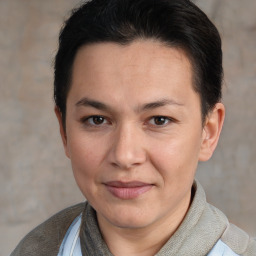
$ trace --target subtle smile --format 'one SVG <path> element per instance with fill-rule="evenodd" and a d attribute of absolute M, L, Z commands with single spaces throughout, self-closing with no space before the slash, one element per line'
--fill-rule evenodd
<path fill-rule="evenodd" d="M 145 183 L 137 181 L 128 182 L 112 181 L 104 184 L 109 192 L 114 196 L 120 199 L 126 200 L 130 199 L 134 199 L 145 193 L 150 190 L 153 186 L 152 184 Z"/>

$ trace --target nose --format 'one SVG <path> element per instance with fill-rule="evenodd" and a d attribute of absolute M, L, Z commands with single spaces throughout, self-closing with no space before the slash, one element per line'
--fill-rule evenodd
<path fill-rule="evenodd" d="M 145 162 L 147 157 L 145 148 L 143 146 L 143 136 L 142 131 L 139 131 L 139 128 L 133 127 L 133 125 L 124 125 L 115 131 L 114 136 L 109 153 L 109 157 L 110 163 L 114 166 L 119 168 L 123 170 L 128 170 L 135 166 L 141 165 Z"/>

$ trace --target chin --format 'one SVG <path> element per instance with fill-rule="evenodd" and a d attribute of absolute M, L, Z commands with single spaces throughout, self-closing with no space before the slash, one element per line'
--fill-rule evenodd
<path fill-rule="evenodd" d="M 113 225 L 120 228 L 125 229 L 137 229 L 144 228 L 150 224 L 148 222 L 144 220 L 132 219 L 127 220 L 121 219 L 117 219 L 119 220 L 114 220 L 114 222 L 112 222 Z"/>
<path fill-rule="evenodd" d="M 141 211 L 137 211 L 126 210 L 122 211 L 118 211 L 115 213 L 111 214 L 111 216 L 107 217 L 108 221 L 113 225 L 120 228 L 132 229 L 136 229 L 143 228 L 149 225 L 153 222 L 148 214 L 146 215 L 142 213 L 146 211 L 139 212 Z"/>

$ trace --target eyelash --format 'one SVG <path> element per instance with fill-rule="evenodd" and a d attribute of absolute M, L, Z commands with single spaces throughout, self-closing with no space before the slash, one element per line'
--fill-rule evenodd
<path fill-rule="evenodd" d="M 111 123 L 106 117 L 99 115 L 94 115 L 90 116 L 81 118 L 80 122 L 84 125 L 90 127 L 100 128 L 101 127 L 107 123 L 107 124 L 111 124 Z M 173 118 L 168 117 L 164 116 L 158 115 L 157 116 L 153 116 L 147 119 L 146 123 L 149 123 L 151 127 L 159 127 L 159 128 L 167 126 L 170 123 L 174 123 L 178 121 Z M 96 124 L 94 120 L 98 118 L 98 119 L 102 119 L 102 123 Z M 156 119 L 162 119 L 161 121 L 165 122 L 162 124 L 156 124 Z M 154 124 L 150 123 L 151 120 L 154 120 Z M 91 119 L 91 123 L 90 121 Z"/>
<path fill-rule="evenodd" d="M 152 116 L 154 117 L 150 117 L 148 120 L 149 123 L 151 121 L 149 120 L 154 120 L 155 123 L 153 124 L 152 125 L 156 127 L 164 127 L 168 125 L 170 123 L 174 122 L 176 121 L 172 118 L 164 116 Z M 160 119 L 157 121 L 162 120 L 159 122 L 163 121 L 165 123 L 161 124 L 156 124 L 156 119 Z"/>
<path fill-rule="evenodd" d="M 87 126 L 95 127 L 99 127 L 103 125 L 101 124 L 104 124 L 105 120 L 106 122 L 107 120 L 104 116 L 98 115 L 91 115 L 93 116 L 84 117 L 86 118 L 81 118 L 81 123 Z M 101 118 L 103 119 L 103 123 L 100 124 L 90 123 L 90 118 L 93 122 L 94 121 L 96 120 L 93 120 L 97 118 Z"/>

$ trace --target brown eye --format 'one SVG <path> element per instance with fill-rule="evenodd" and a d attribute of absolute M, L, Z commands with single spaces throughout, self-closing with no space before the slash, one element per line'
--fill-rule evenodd
<path fill-rule="evenodd" d="M 163 126 L 169 123 L 167 122 L 170 122 L 170 119 L 164 116 L 154 116 L 156 117 L 152 117 L 149 122 L 151 125 L 159 126 Z"/>
<path fill-rule="evenodd" d="M 96 116 L 91 116 L 85 119 L 85 120 L 82 122 L 86 124 L 86 123 L 92 126 L 99 126 L 104 124 L 108 121 L 102 116 L 100 116 L 94 115 Z"/>
<path fill-rule="evenodd" d="M 95 116 L 93 117 L 92 118 L 92 123 L 95 125 L 100 125 L 104 123 L 105 119 L 104 117 L 100 116 Z"/>

